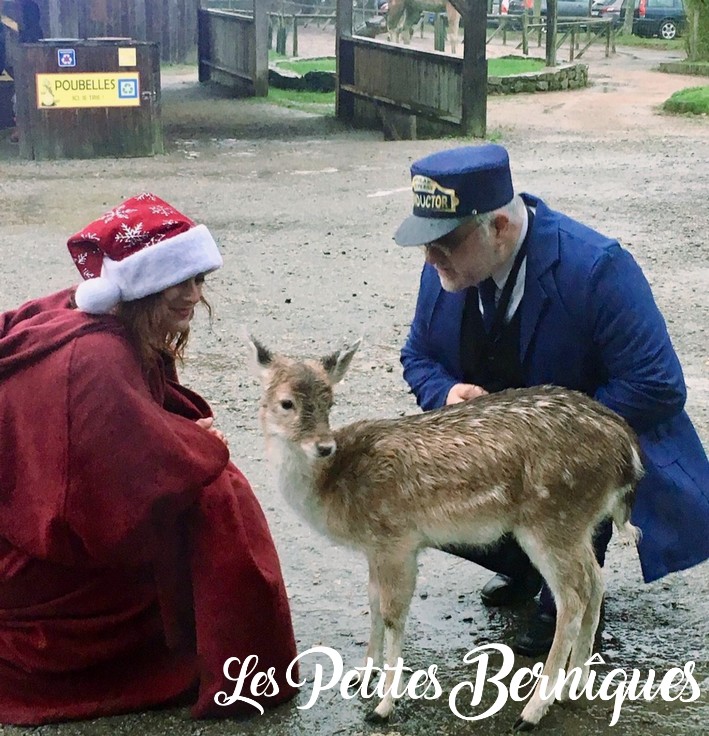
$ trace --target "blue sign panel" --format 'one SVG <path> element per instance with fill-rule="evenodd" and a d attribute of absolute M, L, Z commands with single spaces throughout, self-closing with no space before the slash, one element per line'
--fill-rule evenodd
<path fill-rule="evenodd" d="M 57 49 L 58 63 L 58 67 L 76 67 L 76 53 L 74 49 Z"/>
<path fill-rule="evenodd" d="M 138 77 L 134 78 L 120 79 L 119 84 L 118 95 L 119 99 L 136 99 L 139 95 Z"/>

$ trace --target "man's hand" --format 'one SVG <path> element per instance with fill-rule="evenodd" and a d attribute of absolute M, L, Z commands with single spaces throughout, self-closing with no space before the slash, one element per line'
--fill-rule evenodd
<path fill-rule="evenodd" d="M 446 399 L 446 405 L 458 403 L 485 395 L 489 392 L 477 385 L 472 384 L 458 383 L 451 388 Z"/>
<path fill-rule="evenodd" d="M 214 435 L 224 443 L 228 448 L 228 441 L 226 437 L 220 430 L 216 429 L 213 425 L 214 420 L 213 417 L 209 417 L 196 420 L 196 424 L 201 427 L 205 429 Z"/>

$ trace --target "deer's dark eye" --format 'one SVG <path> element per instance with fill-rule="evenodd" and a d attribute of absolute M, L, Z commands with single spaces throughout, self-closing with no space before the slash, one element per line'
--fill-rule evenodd
<path fill-rule="evenodd" d="M 285 399 L 287 400 L 281 400 L 280 404 L 282 408 L 283 409 L 288 411 L 293 409 L 294 408 L 294 404 L 292 400 Z"/>

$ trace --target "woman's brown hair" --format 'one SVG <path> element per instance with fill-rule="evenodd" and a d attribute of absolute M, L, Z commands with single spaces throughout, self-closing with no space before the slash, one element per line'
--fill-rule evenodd
<path fill-rule="evenodd" d="M 159 301 L 161 297 L 161 292 L 137 300 L 126 302 L 121 302 L 116 308 L 115 314 L 127 328 L 131 339 L 140 356 L 144 368 L 147 372 L 153 367 L 160 355 L 165 354 L 176 360 L 182 362 L 189 335 L 189 328 L 184 331 L 164 334 L 160 329 L 160 316 Z M 205 298 L 201 297 L 200 302 L 205 305 L 211 318 L 212 310 L 210 305 Z"/>

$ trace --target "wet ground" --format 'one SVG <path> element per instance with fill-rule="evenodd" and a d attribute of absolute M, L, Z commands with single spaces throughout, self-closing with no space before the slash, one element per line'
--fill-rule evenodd
<path fill-rule="evenodd" d="M 329 118 L 215 97 L 195 84 L 193 72 L 165 75 L 164 110 L 169 152 L 154 159 L 37 163 L 18 161 L 10 143 L 0 143 L 0 248 L 3 264 L 0 310 L 77 280 L 63 244 L 67 237 L 121 199 L 148 188 L 211 228 L 225 255 L 225 268 L 209 280 L 208 295 L 216 313 L 212 324 L 198 317 L 182 379 L 212 401 L 219 426 L 229 435 L 233 460 L 245 471 L 264 507 L 281 556 L 300 651 L 319 645 L 336 648 L 348 668 L 361 664 L 368 632 L 365 561 L 314 533 L 292 513 L 274 489 L 256 420 L 258 389 L 248 373 L 241 324 L 275 349 L 299 353 L 322 353 L 362 334 L 365 341 L 339 394 L 333 422 L 417 411 L 401 377 L 398 354 L 412 316 L 421 260 L 418 250 L 396 248 L 390 236 L 410 208 L 409 162 L 454 140 L 385 143 L 377 132 L 351 131 Z M 517 188 L 541 195 L 552 205 L 622 240 L 645 268 L 684 366 L 689 393 L 688 407 L 705 444 L 709 446 L 709 247 L 706 242 L 709 141 L 708 120 L 664 117 L 656 108 L 672 91 L 701 82 L 651 71 L 659 59 L 680 55 L 622 48 L 614 58 L 588 57 L 594 86 L 584 91 L 490 99 L 489 135 L 509 148 Z M 3 736 L 163 735 L 363 736 L 499 734 L 510 730 L 522 707 L 510 701 L 495 715 L 470 723 L 454 716 L 447 699 L 453 687 L 475 676 L 462 657 L 485 642 L 510 643 L 528 611 L 492 612 L 480 605 L 479 590 L 489 576 L 476 566 L 430 550 L 420 556 L 418 587 L 407 626 L 406 664 L 416 670 L 436 664 L 444 693 L 438 700 L 403 700 L 390 727 L 366 726 L 362 719 L 372 704 L 328 690 L 308 710 L 309 685 L 295 702 L 249 720 L 191 722 L 184 708 L 32 729 L 0 727 Z M 599 677 L 615 667 L 658 676 L 694 660 L 702 697 L 692 703 L 637 700 L 623 705 L 617 725 L 610 727 L 614 702 L 597 699 L 553 707 L 538 731 L 553 736 L 604 734 L 678 736 L 707 733 L 709 720 L 709 568 L 708 564 L 645 586 L 633 551 L 613 543 L 606 571 L 608 596 Z M 482 714 L 497 696 L 490 683 L 476 709 L 458 700 L 464 715 Z M 318 55 L 329 42 L 325 36 L 312 41 Z"/>

